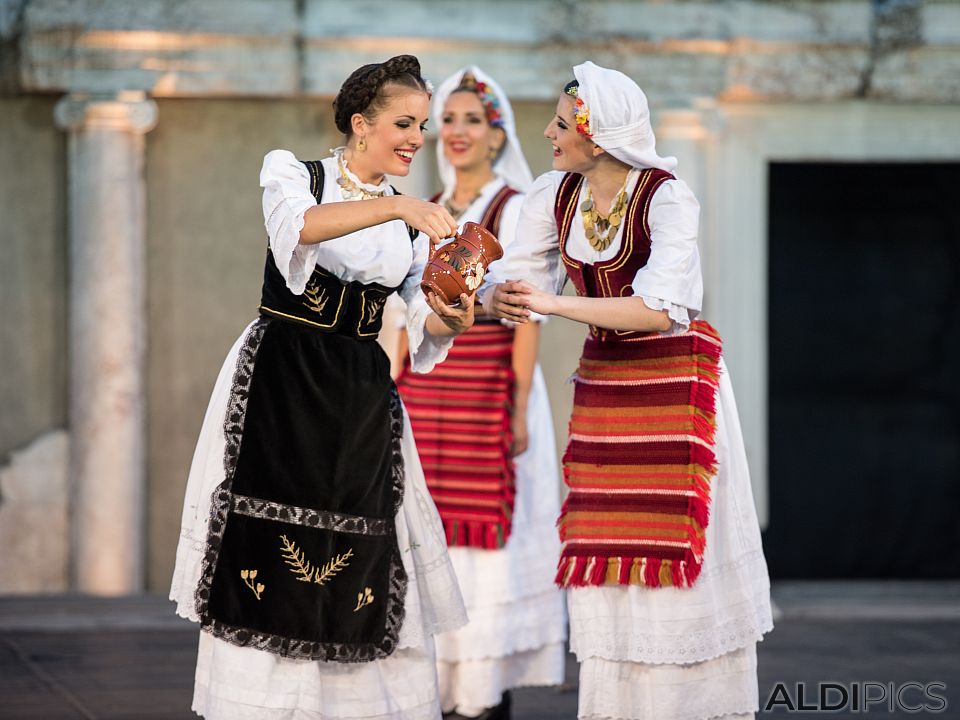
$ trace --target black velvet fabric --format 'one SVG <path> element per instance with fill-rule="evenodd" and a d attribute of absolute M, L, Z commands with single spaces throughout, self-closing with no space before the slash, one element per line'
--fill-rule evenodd
<path fill-rule="evenodd" d="M 389 598 L 403 604 L 397 581 L 405 582 L 393 520 L 398 500 L 395 484 L 397 450 L 391 418 L 391 396 L 395 391 L 389 375 L 389 362 L 379 345 L 285 321 L 269 320 L 256 351 L 236 466 L 219 493 L 230 506 L 221 536 L 211 539 L 216 553 L 204 623 L 224 638 L 244 645 L 252 638 L 260 648 L 284 653 L 289 639 L 308 649 L 301 657 L 336 657 L 342 652 L 315 644 L 350 644 L 349 661 L 374 659 L 375 652 L 352 652 L 362 646 L 391 650 Z M 315 513 L 301 513 L 281 506 L 356 517 L 349 532 L 322 526 Z M 237 512 L 237 496 L 269 501 L 258 513 Z M 396 606 L 392 621 L 398 626 Z M 323 569 L 337 568 L 324 576 Z"/>
<path fill-rule="evenodd" d="M 379 346 L 334 334 L 319 333 L 288 322 L 273 322 L 265 333 L 257 355 L 238 462 L 232 486 L 232 492 L 276 502 L 377 518 L 390 518 L 393 514 L 389 477 L 391 433 L 389 407 L 392 384 L 388 359 Z"/>
<path fill-rule="evenodd" d="M 387 571 L 395 541 L 374 536 L 351 535 L 230 513 L 214 580 L 209 609 L 211 616 L 225 623 L 282 637 L 324 643 L 381 643 L 386 625 L 386 601 L 389 592 Z M 305 581 L 286 562 L 282 537 L 294 544 L 315 566 L 352 551 L 345 568 L 321 585 L 309 580 Z M 259 569 L 253 584 L 262 583 L 264 587 L 259 600 L 241 579 L 241 570 Z M 373 603 L 354 611 L 366 587 L 372 591 Z"/>

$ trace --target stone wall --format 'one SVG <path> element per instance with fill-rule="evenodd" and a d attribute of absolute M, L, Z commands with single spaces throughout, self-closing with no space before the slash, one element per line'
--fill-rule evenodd
<path fill-rule="evenodd" d="M 0 98 L 0 210 L 3 259 L 0 263 L 0 368 L 0 408 L 0 464 L 10 452 L 25 445 L 43 433 L 66 425 L 66 299 L 67 277 L 65 139 L 53 124 L 54 99 L 45 97 Z"/>
<path fill-rule="evenodd" d="M 762 99 L 801 99 L 880 98 L 901 101 L 956 102 L 960 97 L 960 7 L 954 0 L 902 0 L 882 3 L 869 0 L 758 0 L 647 2 L 636 0 L 451 0 L 404 4 L 401 12 L 393 0 L 167 0 L 1 0 L 11 33 L 19 33 L 18 78 L 24 90 L 114 92 L 138 88 L 158 97 L 223 95 L 324 96 L 334 93 L 345 75 L 362 63 L 405 52 L 417 54 L 430 74 L 441 78 L 466 62 L 479 62 L 515 97 L 546 99 L 568 78 L 570 66 L 587 58 L 623 69 L 644 86 L 656 101 L 673 104 L 699 96 Z"/>

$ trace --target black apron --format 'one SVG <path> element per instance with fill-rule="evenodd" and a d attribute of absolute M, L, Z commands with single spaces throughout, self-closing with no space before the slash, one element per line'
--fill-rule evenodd
<path fill-rule="evenodd" d="M 394 651 L 403 617 L 407 581 L 398 546 L 394 519 L 403 498 L 402 409 L 389 372 L 389 359 L 375 341 L 381 325 L 383 304 L 394 289 L 374 284 L 346 283 L 317 266 L 302 296 L 290 293 L 268 249 L 259 318 L 247 332 L 237 361 L 225 423 L 225 480 L 213 494 L 210 527 L 196 603 L 203 628 L 223 640 L 293 658 L 362 663 L 385 657 Z M 319 162 L 308 162 L 312 193 L 321 202 L 324 169 Z"/>

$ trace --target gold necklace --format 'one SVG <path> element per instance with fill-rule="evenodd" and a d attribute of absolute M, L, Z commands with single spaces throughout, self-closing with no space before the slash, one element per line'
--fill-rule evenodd
<path fill-rule="evenodd" d="M 464 206 L 456 206 L 452 201 L 452 196 L 445 200 L 443 203 L 444 208 L 457 220 L 479 197 L 481 193 L 477 192 Z"/>
<path fill-rule="evenodd" d="M 467 210 L 480 195 L 478 192 L 472 200 L 462 207 L 455 206 L 450 198 L 443 201 L 443 205 L 452 216 L 454 220 L 459 220 L 461 215 L 463 215 Z"/>
<path fill-rule="evenodd" d="M 363 188 L 358 185 L 348 176 L 342 153 L 337 156 L 339 175 L 337 179 L 337 183 L 340 188 L 341 195 L 345 200 L 362 199 L 373 199 L 383 197 L 386 191 L 370 191 Z"/>
<path fill-rule="evenodd" d="M 627 182 L 625 182 L 611 206 L 607 215 L 603 216 L 597 211 L 592 196 L 592 189 L 588 185 L 585 199 L 580 206 L 586 237 L 591 246 L 598 252 L 602 252 L 609 247 L 616 235 L 623 218 L 627 200 Z"/>

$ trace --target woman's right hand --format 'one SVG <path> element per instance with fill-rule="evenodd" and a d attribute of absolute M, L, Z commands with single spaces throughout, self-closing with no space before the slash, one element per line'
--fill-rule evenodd
<path fill-rule="evenodd" d="M 452 216 L 443 206 L 434 203 L 403 195 L 405 196 L 394 196 L 397 203 L 397 216 L 404 222 L 429 236 L 432 245 L 441 244 L 444 239 L 451 237 L 455 234 L 458 228 L 458 224 Z"/>
<path fill-rule="evenodd" d="M 529 307 L 529 300 L 527 293 L 530 287 L 520 281 L 508 280 L 507 282 L 494 285 L 493 291 L 486 296 L 487 304 L 485 308 L 486 315 L 520 324 L 529 322 L 530 314 Z"/>

